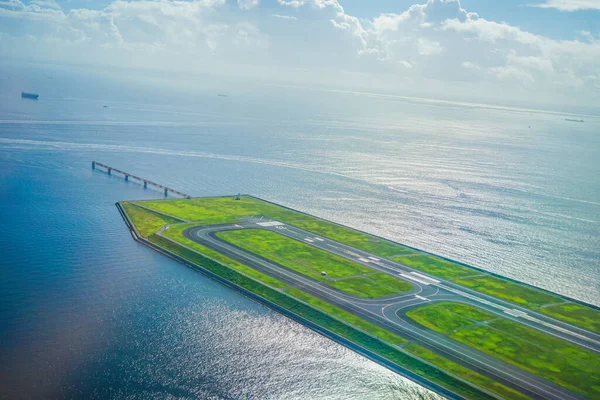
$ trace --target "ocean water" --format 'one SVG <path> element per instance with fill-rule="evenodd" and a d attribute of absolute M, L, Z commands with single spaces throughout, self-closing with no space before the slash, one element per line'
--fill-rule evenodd
<path fill-rule="evenodd" d="M 198 196 L 249 193 L 600 306 L 600 118 L 539 111 L 277 86 L 211 77 L 167 77 L 155 74 L 44 65 L 0 65 L 0 394 L 1 398 L 353 399 L 432 399 L 438 396 L 286 318 L 132 241 L 113 203 L 120 200 L 162 198 L 161 193 L 90 168 L 93 159 Z M 40 101 L 19 99 L 20 90 L 40 92 Z M 564 118 L 584 119 L 585 123 L 567 122 Z"/>

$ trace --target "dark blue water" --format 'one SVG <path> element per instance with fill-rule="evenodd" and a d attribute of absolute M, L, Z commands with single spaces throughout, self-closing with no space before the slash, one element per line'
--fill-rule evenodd
<path fill-rule="evenodd" d="M 291 321 L 132 241 L 113 203 L 123 199 L 161 198 L 163 194 L 90 168 L 92 158 L 198 196 L 250 193 L 580 299 L 600 306 L 600 164 L 598 160 L 600 118 L 585 116 L 585 124 L 565 122 L 568 115 L 491 108 L 269 86 L 210 77 L 169 80 L 159 75 L 124 74 L 120 71 L 86 71 L 66 67 L 1 65 L 0 72 L 0 383 L 3 398 L 127 398 L 302 399 L 306 398 L 353 399 L 431 398 L 431 393 Z M 19 99 L 21 89 L 40 91 L 38 102 Z"/>

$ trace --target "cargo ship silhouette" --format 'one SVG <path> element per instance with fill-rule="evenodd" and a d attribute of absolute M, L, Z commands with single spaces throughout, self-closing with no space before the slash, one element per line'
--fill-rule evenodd
<path fill-rule="evenodd" d="M 21 97 L 24 98 L 37 100 L 39 98 L 39 94 L 34 93 L 22 92 L 21 93 Z"/>

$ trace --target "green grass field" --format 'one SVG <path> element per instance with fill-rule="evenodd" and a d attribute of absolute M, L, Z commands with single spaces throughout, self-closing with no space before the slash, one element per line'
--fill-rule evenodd
<path fill-rule="evenodd" d="M 578 304 L 572 303 L 556 305 L 542 308 L 540 311 L 552 317 L 594 332 L 600 333 L 600 311 L 595 309 Z"/>
<path fill-rule="evenodd" d="M 497 318 L 497 316 L 483 310 L 462 303 L 448 302 L 444 302 L 438 303 L 435 306 L 446 310 L 452 313 L 460 315 L 462 317 L 470 319 L 476 322 L 490 321 L 491 320 Z"/>
<path fill-rule="evenodd" d="M 236 200 L 230 197 L 196 198 L 192 199 L 176 200 L 143 201 L 138 202 L 146 207 L 180 218 L 190 221 L 214 221 L 211 223 L 226 223 L 237 220 L 238 217 L 266 216 L 285 222 L 289 222 L 299 220 L 316 219 L 316 218 L 280 207 L 251 197 L 243 196 L 240 200 Z"/>
<path fill-rule="evenodd" d="M 478 273 L 476 271 L 436 257 L 428 255 L 418 255 L 420 256 L 404 257 L 392 257 L 393 260 L 408 266 L 440 278 L 450 280 Z"/>
<path fill-rule="evenodd" d="M 123 202 L 122 205 L 125 211 L 141 236 L 146 237 L 157 231 L 166 224 L 179 223 L 182 221 L 176 219 L 148 211 L 133 204 L 128 202 Z"/>
<path fill-rule="evenodd" d="M 460 377 L 481 387 L 499 395 L 505 399 L 524 400 L 530 399 L 530 397 L 524 395 L 504 385 L 465 367 L 420 346 L 415 344 L 409 344 L 406 348 L 407 351 L 435 365 Z"/>
<path fill-rule="evenodd" d="M 353 295 L 371 298 L 386 296 L 407 291 L 412 289 L 412 285 L 402 281 L 392 283 L 395 278 L 388 279 L 384 274 L 374 274 L 374 270 L 306 244 L 273 232 L 259 229 L 241 229 L 237 230 L 219 232 L 217 236 L 239 247 L 278 263 L 286 267 L 309 277 L 323 282 L 337 289 Z M 334 280 L 338 278 L 352 278 L 341 280 Z M 322 276 L 323 270 L 328 275 Z M 386 277 L 382 279 L 382 275 Z"/>
<path fill-rule="evenodd" d="M 543 305 L 559 303 L 563 301 L 560 297 L 552 295 L 542 291 L 531 288 L 503 279 L 491 276 L 481 276 L 461 279 L 457 279 L 453 282 L 504 300 L 526 307 L 534 309 Z"/>
<path fill-rule="evenodd" d="M 164 214 L 170 215 L 179 218 L 189 221 L 197 222 L 203 225 L 226 223 L 231 223 L 239 221 L 237 217 L 228 213 L 215 209 L 204 206 L 192 200 L 171 200 L 167 201 L 161 200 L 156 201 L 148 201 L 138 202 L 143 206 Z"/>
<path fill-rule="evenodd" d="M 446 334 L 473 325 L 474 321 L 460 314 L 444 308 L 443 303 L 437 304 L 415 308 L 410 310 L 406 313 L 407 316 L 420 324 L 436 332 Z M 474 313 L 480 310 L 476 310 L 470 313 Z"/>
<path fill-rule="evenodd" d="M 407 314 L 410 318 L 430 329 L 445 334 L 449 337 L 551 381 L 590 398 L 598 398 L 600 394 L 600 355 L 533 329 L 503 318 L 494 319 L 486 325 L 475 325 L 473 320 L 434 304 L 410 310 Z M 479 315 L 482 310 L 470 310 L 468 315 Z"/>
<path fill-rule="evenodd" d="M 400 255 L 412 254 L 416 253 L 416 251 L 404 246 L 385 240 L 374 237 L 349 228 L 325 221 L 316 219 L 298 220 L 290 224 L 297 227 L 320 235 L 339 242 L 347 244 L 351 246 L 385 258 L 389 258 Z"/>

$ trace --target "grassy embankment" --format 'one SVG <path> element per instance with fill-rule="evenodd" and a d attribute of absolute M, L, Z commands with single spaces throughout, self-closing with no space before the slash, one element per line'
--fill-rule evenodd
<path fill-rule="evenodd" d="M 271 231 L 255 229 L 238 230 L 219 232 L 217 236 L 237 246 L 280 264 L 288 268 L 340 290 L 353 295 L 370 298 L 374 298 L 392 295 L 412 290 L 412 285 L 408 283 L 346 259 Z M 324 270 L 328 274 L 325 276 L 321 275 Z"/>
<path fill-rule="evenodd" d="M 504 318 L 500 318 L 471 306 L 453 303 L 440 303 L 410 310 L 406 315 L 426 327 L 481 351 L 590 398 L 600 398 L 600 355 L 552 336 Z"/>
<path fill-rule="evenodd" d="M 262 215 L 288 223 L 322 236 L 348 244 L 376 255 L 394 260 L 437 277 L 452 280 L 459 284 L 522 306 L 534 309 L 540 306 L 546 306 L 563 302 L 561 298 L 533 288 L 489 275 L 479 271 L 428 254 L 424 254 L 404 246 L 385 240 L 342 226 L 244 195 L 240 200 L 234 200 L 230 197 L 202 198 L 187 200 L 172 200 L 144 201 L 140 203 L 159 212 L 163 212 L 185 220 L 198 221 L 203 224 L 232 222 L 241 217 Z M 600 332 L 600 312 L 592 308 L 572 303 L 567 303 L 539 309 L 544 313 L 585 329 Z"/>
<path fill-rule="evenodd" d="M 492 399 L 488 395 L 476 388 L 471 386 L 440 370 L 412 357 L 393 345 L 403 345 L 407 343 L 406 339 L 294 288 L 287 288 L 288 297 L 276 289 L 286 288 L 284 283 L 265 275 L 181 236 L 183 230 L 195 224 L 183 224 L 173 225 L 162 234 L 168 237 L 177 237 L 187 248 L 153 233 L 166 224 L 176 222 L 172 219 L 123 202 L 123 207 L 140 234 L 158 246 L 217 275 L 313 322 L 324 328 L 341 336 L 377 354 L 398 365 L 469 399 Z M 514 392 L 508 388 L 437 355 L 425 357 L 421 354 L 416 354 L 432 364 L 448 369 L 451 373 L 493 392 L 500 394 Z M 517 393 L 509 398 L 524 399 L 527 398 Z M 294 297 L 313 306 L 309 307 L 288 296 Z"/>

